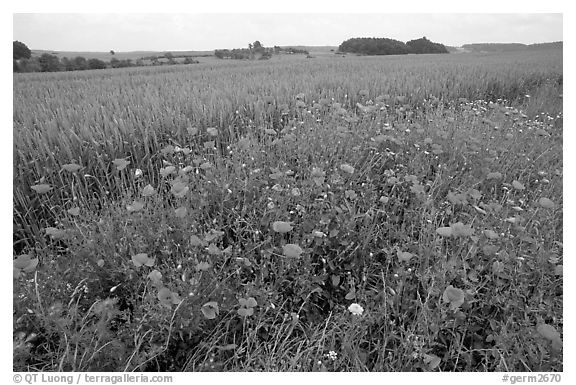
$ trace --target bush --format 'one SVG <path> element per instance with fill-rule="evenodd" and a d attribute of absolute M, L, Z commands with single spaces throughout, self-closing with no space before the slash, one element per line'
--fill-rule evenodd
<path fill-rule="evenodd" d="M 29 48 L 23 43 L 18 41 L 14 41 L 13 44 L 13 58 L 14 60 L 25 59 L 30 59 L 31 57 L 31 52 Z"/>
<path fill-rule="evenodd" d="M 423 38 L 409 41 L 405 44 L 410 48 L 410 53 L 419 54 L 424 54 L 445 53 L 449 53 L 449 52 L 444 45 L 438 43 L 434 43 L 424 37 Z"/>
<path fill-rule="evenodd" d="M 89 60 L 88 61 L 88 68 L 91 69 L 103 69 L 107 68 L 107 66 L 105 62 L 101 60 L 94 58 Z"/>

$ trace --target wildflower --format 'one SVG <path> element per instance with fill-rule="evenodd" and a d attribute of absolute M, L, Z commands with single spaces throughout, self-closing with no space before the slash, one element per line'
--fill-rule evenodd
<path fill-rule="evenodd" d="M 141 195 L 145 197 L 149 197 L 155 194 L 156 192 L 156 190 L 149 184 L 142 189 Z"/>
<path fill-rule="evenodd" d="M 348 309 L 353 315 L 357 315 L 359 316 L 363 314 L 364 310 L 362 306 L 356 303 L 352 303 L 348 308 Z"/>
<path fill-rule="evenodd" d="M 562 340 L 560 334 L 552 325 L 546 324 L 540 324 L 537 328 L 538 333 L 548 340 L 552 342 L 552 347 L 556 350 L 560 350 L 562 347 Z"/>
<path fill-rule="evenodd" d="M 126 168 L 130 163 L 130 161 L 128 161 L 125 159 L 116 159 L 112 162 L 116 167 L 118 171 L 120 171 Z"/>
<path fill-rule="evenodd" d="M 502 178 L 502 174 L 499 172 L 491 172 L 485 177 L 488 179 L 498 179 Z"/>
<path fill-rule="evenodd" d="M 168 166 L 164 168 L 161 168 L 160 170 L 160 174 L 164 177 L 166 177 L 171 174 L 175 172 L 175 166 Z"/>
<path fill-rule="evenodd" d="M 303 251 L 298 244 L 287 244 L 282 247 L 283 249 L 283 255 L 287 257 L 295 258 L 299 257 L 302 253 Z"/>
<path fill-rule="evenodd" d="M 68 172 L 74 173 L 75 172 L 76 172 L 82 168 L 82 166 L 77 164 L 72 163 L 70 164 L 66 164 L 62 166 L 62 169 Z"/>
<path fill-rule="evenodd" d="M 492 239 L 498 239 L 499 237 L 499 235 L 495 232 L 492 230 L 486 229 L 488 230 L 484 230 L 483 233 L 487 238 Z"/>
<path fill-rule="evenodd" d="M 551 209 L 555 207 L 555 205 L 553 201 L 548 198 L 544 197 L 541 197 L 538 202 L 540 206 L 544 208 Z"/>
<path fill-rule="evenodd" d="M 143 173 L 141 169 L 138 168 L 136 169 L 134 174 L 135 178 L 140 178 L 138 177 L 142 176 Z"/>
<path fill-rule="evenodd" d="M 52 188 L 50 185 L 46 184 L 39 184 L 37 185 L 30 186 L 35 192 L 39 194 L 43 194 L 53 189 Z"/>
<path fill-rule="evenodd" d="M 52 227 L 49 227 L 45 228 L 45 233 L 50 236 L 54 239 L 57 240 L 65 238 L 66 234 L 66 231 L 61 229 L 59 229 Z"/>
<path fill-rule="evenodd" d="M 133 203 L 126 206 L 126 209 L 130 212 L 136 212 L 142 210 L 144 207 L 144 203 L 138 201 L 134 201 Z"/>
<path fill-rule="evenodd" d="M 148 274 L 148 278 L 153 281 L 155 285 L 161 285 L 162 281 L 162 275 L 158 270 L 154 270 Z"/>
<path fill-rule="evenodd" d="M 208 248 L 207 250 L 210 255 L 220 255 L 221 253 L 221 251 L 215 244 L 211 243 Z"/>
<path fill-rule="evenodd" d="M 290 222 L 277 221 L 273 222 L 272 227 L 275 232 L 284 233 L 290 232 L 293 228 L 291 222 Z"/>
<path fill-rule="evenodd" d="M 71 208 L 68 210 L 67 211 L 70 215 L 77 216 L 80 214 L 80 209 L 77 207 L 73 207 L 75 208 Z"/>
<path fill-rule="evenodd" d="M 201 310 L 203 314 L 206 319 L 215 319 L 219 311 L 218 307 L 218 303 L 214 301 L 211 301 L 206 303 L 202 306 Z"/>
<path fill-rule="evenodd" d="M 247 317 L 253 315 L 254 311 L 254 307 L 258 306 L 256 300 L 252 297 L 250 297 L 246 299 L 241 297 L 238 301 L 240 305 L 240 309 L 237 310 L 237 312 L 240 316 Z"/>
<path fill-rule="evenodd" d="M 147 254 L 145 253 L 140 253 L 133 256 L 132 257 L 132 261 L 135 266 L 138 267 L 145 265 L 150 267 L 154 265 L 155 261 L 155 259 L 153 258 L 149 258 Z"/>
<path fill-rule="evenodd" d="M 33 258 L 28 254 L 23 254 L 19 256 L 13 261 L 13 266 L 14 274 L 17 278 L 22 271 L 27 272 L 33 272 L 36 268 L 38 264 L 38 258 Z"/>
<path fill-rule="evenodd" d="M 187 208 L 185 207 L 180 207 L 175 210 L 175 216 L 179 218 L 184 218 L 187 214 Z"/>
<path fill-rule="evenodd" d="M 189 188 L 186 184 L 182 182 L 177 180 L 172 185 L 171 191 L 173 195 L 177 197 L 177 198 L 181 198 L 185 196 L 189 190 Z"/>
<path fill-rule="evenodd" d="M 450 303 L 450 309 L 454 310 L 458 309 L 464 302 L 464 291 L 460 289 L 455 288 L 450 284 L 445 290 L 442 298 L 445 303 Z"/>
<path fill-rule="evenodd" d="M 342 164 L 340 167 L 341 170 L 349 174 L 353 174 L 355 170 L 354 167 L 348 164 Z"/>
<path fill-rule="evenodd" d="M 525 189 L 524 185 L 520 182 L 516 180 L 512 182 L 512 186 L 517 190 L 523 190 Z"/>
<path fill-rule="evenodd" d="M 197 271 L 204 271 L 208 270 L 211 266 L 211 264 L 205 261 L 201 261 L 203 262 L 199 262 L 195 267 Z"/>
<path fill-rule="evenodd" d="M 407 262 L 414 256 L 413 254 L 409 252 L 406 252 L 400 251 L 398 248 L 397 252 L 397 256 L 399 261 L 402 262 Z"/>
<path fill-rule="evenodd" d="M 327 358 L 333 361 L 335 361 L 337 358 L 337 354 L 336 352 L 331 350 L 332 351 L 329 351 L 326 355 Z"/>

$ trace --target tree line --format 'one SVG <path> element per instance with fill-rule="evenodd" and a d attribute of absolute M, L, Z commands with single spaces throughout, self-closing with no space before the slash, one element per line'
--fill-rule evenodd
<path fill-rule="evenodd" d="M 153 56 L 136 60 L 111 58 L 108 62 L 95 58 L 87 59 L 81 56 L 71 58 L 65 57 L 59 58 L 56 55 L 45 53 L 39 56 L 32 56 L 31 50 L 24 43 L 17 41 L 13 41 L 13 72 L 46 72 L 75 71 L 114 68 L 120 68 L 145 66 L 145 60 L 151 65 L 178 64 L 174 55 L 170 52 L 166 53 L 163 57 Z M 199 62 L 186 55 L 182 64 L 194 64 Z M 115 54 L 114 51 L 110 51 L 111 56 Z M 165 58 L 165 61 L 160 60 Z"/>
<path fill-rule="evenodd" d="M 218 59 L 255 60 L 265 60 L 271 58 L 273 54 L 279 55 L 280 54 L 309 54 L 307 50 L 302 50 L 290 47 L 284 48 L 278 46 L 270 47 L 264 47 L 260 41 L 256 41 L 253 43 L 249 43 L 247 48 L 225 49 L 219 49 L 215 50 L 214 54 Z"/>
<path fill-rule="evenodd" d="M 425 37 L 418 39 L 409 41 L 405 43 L 397 40 L 386 38 L 355 38 L 349 39 L 340 44 L 339 49 L 339 53 L 352 53 L 366 55 L 391 55 L 414 54 L 445 53 L 449 53 L 443 44 L 432 42 Z"/>

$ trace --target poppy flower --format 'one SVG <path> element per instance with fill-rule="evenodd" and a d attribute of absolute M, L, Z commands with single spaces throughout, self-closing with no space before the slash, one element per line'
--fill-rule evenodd
<path fill-rule="evenodd" d="M 218 304 L 218 303 L 214 301 L 211 301 L 206 303 L 201 307 L 201 311 L 205 318 L 208 319 L 215 319 L 219 311 Z"/>
<path fill-rule="evenodd" d="M 356 169 L 352 166 L 348 164 L 342 164 L 339 169 L 349 174 L 353 174 L 355 170 Z"/>
<path fill-rule="evenodd" d="M 149 258 L 147 253 L 140 253 L 133 256 L 132 255 L 132 260 L 133 264 L 137 267 L 140 267 L 144 265 L 149 266 L 153 266 L 155 262 L 155 258 Z"/>
<path fill-rule="evenodd" d="M 298 258 L 303 252 L 303 250 L 296 244 L 287 244 L 283 246 L 283 255 L 287 257 L 294 258 Z"/>
<path fill-rule="evenodd" d="M 77 164 L 72 163 L 70 164 L 64 164 L 62 167 L 62 169 L 68 172 L 72 173 L 76 172 L 82 168 L 82 166 Z"/>
<path fill-rule="evenodd" d="M 274 221 L 272 225 L 272 229 L 276 232 L 281 233 L 285 233 L 290 232 L 293 228 L 291 222 L 278 221 Z"/>
<path fill-rule="evenodd" d="M 132 162 L 125 160 L 127 159 L 116 159 L 111 162 L 117 167 L 115 168 L 119 171 L 126 169 L 125 168 Z"/>
<path fill-rule="evenodd" d="M 52 188 L 49 184 L 39 184 L 37 185 L 30 186 L 35 192 L 39 194 L 43 194 L 48 192 L 53 189 Z"/>
<path fill-rule="evenodd" d="M 74 207 L 67 210 L 67 211 L 70 215 L 77 216 L 80 214 L 80 209 L 78 207 Z"/>
<path fill-rule="evenodd" d="M 549 209 L 553 209 L 555 206 L 554 202 L 548 198 L 544 197 L 543 197 L 539 199 L 538 204 L 543 208 Z"/>
<path fill-rule="evenodd" d="M 445 290 L 443 294 L 443 301 L 450 304 L 450 309 L 454 310 L 458 309 L 464 302 L 465 297 L 464 296 L 464 291 L 460 289 L 456 288 L 451 285 L 449 285 Z"/>
<path fill-rule="evenodd" d="M 142 189 L 141 195 L 144 197 L 149 197 L 154 195 L 155 193 L 156 195 L 156 190 L 149 184 Z"/>

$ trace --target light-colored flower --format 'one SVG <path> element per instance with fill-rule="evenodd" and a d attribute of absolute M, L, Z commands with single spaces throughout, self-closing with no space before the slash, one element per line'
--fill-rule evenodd
<path fill-rule="evenodd" d="M 348 309 L 352 314 L 357 315 L 359 316 L 363 314 L 364 310 L 362 306 L 356 303 L 352 303 L 348 308 Z"/>

